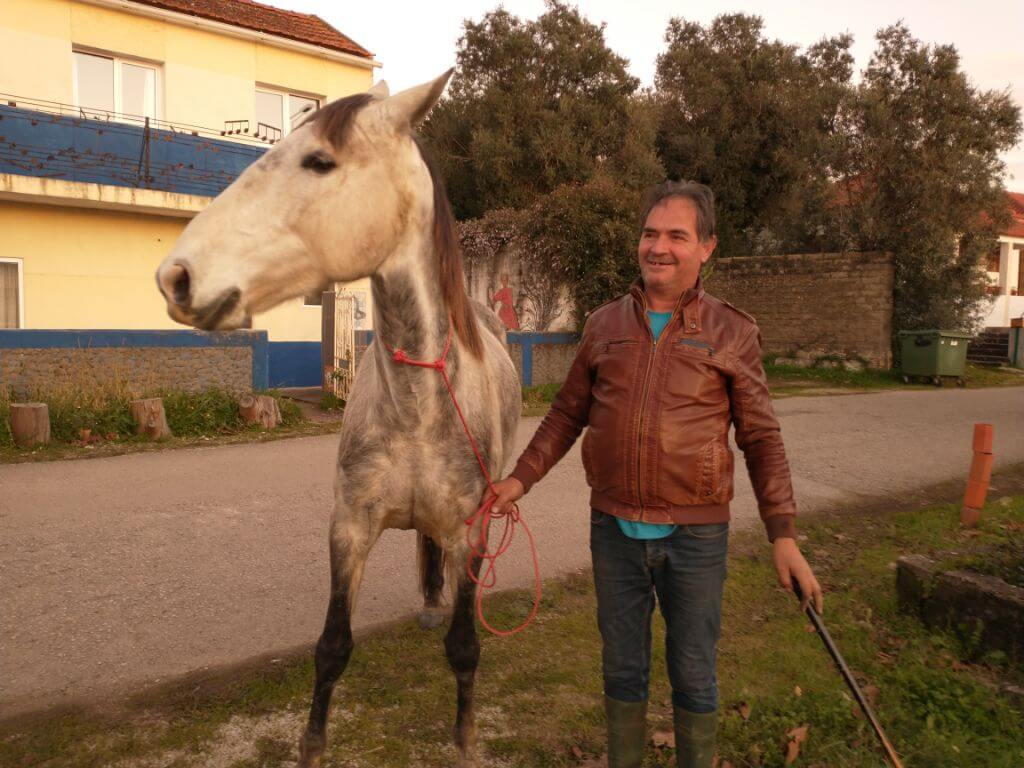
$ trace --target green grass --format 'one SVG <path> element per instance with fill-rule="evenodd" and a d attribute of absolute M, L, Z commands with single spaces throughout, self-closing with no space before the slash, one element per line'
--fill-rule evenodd
<path fill-rule="evenodd" d="M 988 505 L 977 532 L 960 532 L 954 504 L 906 512 L 822 516 L 801 521 L 802 547 L 826 588 L 825 623 L 909 768 L 1016 768 L 1024 764 L 1024 711 L 998 685 L 1024 683 L 1024 672 L 996 655 L 978 661 L 952 636 L 932 631 L 897 610 L 892 564 L 901 553 L 973 552 L 1012 538 L 1024 521 L 1024 495 Z M 783 767 L 785 734 L 796 726 L 810 726 L 797 765 L 837 768 L 877 768 L 884 763 L 873 736 L 821 644 L 790 596 L 776 587 L 762 531 L 734 535 L 731 545 L 719 666 L 721 708 L 720 755 L 737 767 Z M 227 765 L 239 768 L 290 766 L 313 682 L 310 652 L 211 684 L 186 683 L 147 694 L 123 712 L 82 710 L 0 726 L 0 765 L 95 768 L 123 760 L 127 768 L 146 758 L 146 765 L 202 766 L 222 757 L 248 728 L 250 751 Z M 511 640 L 484 635 L 476 692 L 481 747 L 485 765 L 531 768 L 578 766 L 573 747 L 587 759 L 601 755 L 604 741 L 598 637 L 589 574 L 548 581 L 537 623 Z M 443 629 L 426 632 L 404 622 L 359 639 L 349 668 L 336 691 L 326 766 L 448 766 L 453 762 L 450 734 L 456 691 L 442 649 Z M 670 724 L 669 688 L 664 670 L 663 624 L 655 617 L 650 729 Z M 498 627 L 515 624 L 529 609 L 529 594 L 512 591 L 487 600 L 487 616 Z M 672 753 L 649 748 L 648 768 L 674 766 Z"/>
<path fill-rule="evenodd" d="M 15 445 L 9 427 L 9 399 L 0 395 L 0 462 L 55 460 L 90 455 L 112 455 L 151 448 L 154 441 L 134 435 L 135 425 L 128 406 L 132 396 L 113 388 L 90 393 L 74 392 L 68 389 L 45 393 L 33 393 L 32 400 L 47 403 L 50 415 L 52 443 L 23 449 Z M 164 391 L 155 395 L 163 398 L 166 418 L 174 436 L 160 443 L 165 446 L 181 446 L 214 439 L 229 440 L 236 436 L 254 436 L 267 432 L 257 425 L 246 425 L 240 418 L 236 396 L 222 389 L 209 389 L 200 392 Z M 337 430 L 333 428 L 306 429 L 306 421 L 299 406 L 274 389 L 258 393 L 273 396 L 277 402 L 283 419 L 274 434 L 288 436 Z M 80 433 L 87 428 L 94 437 L 103 438 L 100 444 L 81 445 Z"/>
<path fill-rule="evenodd" d="M 899 371 L 868 369 L 861 371 L 825 368 L 804 368 L 774 364 L 775 355 L 765 359 L 765 370 L 773 397 L 813 394 L 836 394 L 844 392 L 867 392 L 887 390 L 932 390 L 937 387 L 922 380 L 915 380 L 905 384 Z M 1024 386 L 1024 373 L 1016 374 L 1005 370 L 967 364 L 965 372 L 966 389 L 1012 386 Z M 522 388 L 523 394 L 523 416 L 544 416 L 561 383 Z M 945 388 L 955 388 L 955 381 L 944 381 Z"/>

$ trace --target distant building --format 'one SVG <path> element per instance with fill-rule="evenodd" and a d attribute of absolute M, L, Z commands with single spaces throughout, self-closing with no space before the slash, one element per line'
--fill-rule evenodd
<path fill-rule="evenodd" d="M 1011 215 L 1011 223 L 999 236 L 998 250 L 991 255 L 986 266 L 990 285 L 990 293 L 995 297 L 984 322 L 985 327 L 1009 327 L 1012 319 L 1024 317 L 1024 272 L 1021 268 L 1022 254 L 1024 250 L 1024 193 L 1008 192 L 1007 197 Z"/>
<path fill-rule="evenodd" d="M 1 0 L 0 19 L 0 328 L 174 329 L 154 282 L 154 272 L 189 220 L 275 140 L 287 134 L 298 112 L 372 86 L 374 55 L 317 17 L 283 10 L 245 0 Z M 321 326 L 320 296 L 296 299 L 255 318 L 253 327 L 267 330 L 271 341 L 320 341 Z M 367 284 L 351 286 L 368 294 Z"/>

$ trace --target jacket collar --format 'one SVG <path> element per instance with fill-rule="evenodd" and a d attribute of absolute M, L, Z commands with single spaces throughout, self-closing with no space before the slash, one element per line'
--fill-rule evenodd
<path fill-rule="evenodd" d="M 674 321 L 676 316 L 682 313 L 683 317 L 682 321 L 684 330 L 688 334 L 695 334 L 701 331 L 700 306 L 700 300 L 705 294 L 702 278 L 698 275 L 697 281 L 694 287 L 683 292 L 676 304 L 670 323 Z M 630 295 L 639 305 L 642 310 L 646 311 L 648 307 L 642 277 L 637 277 L 630 287 Z"/>

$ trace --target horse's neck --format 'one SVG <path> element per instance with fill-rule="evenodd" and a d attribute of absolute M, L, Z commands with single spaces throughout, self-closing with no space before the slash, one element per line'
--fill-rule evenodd
<path fill-rule="evenodd" d="M 390 360 L 391 351 L 402 349 L 410 358 L 418 360 L 436 360 L 441 356 L 449 333 L 450 321 L 441 293 L 438 266 L 431 247 L 420 244 L 390 257 L 373 276 L 371 282 L 377 355 L 383 358 L 387 370 L 397 364 Z"/>

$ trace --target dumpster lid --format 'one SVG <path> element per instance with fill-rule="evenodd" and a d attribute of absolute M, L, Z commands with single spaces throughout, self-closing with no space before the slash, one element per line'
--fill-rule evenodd
<path fill-rule="evenodd" d="M 970 339 L 976 338 L 974 334 L 966 333 L 961 331 L 951 330 L 928 329 L 923 330 L 899 331 L 898 334 L 900 337 L 907 336 L 937 336 L 945 338 Z"/>

